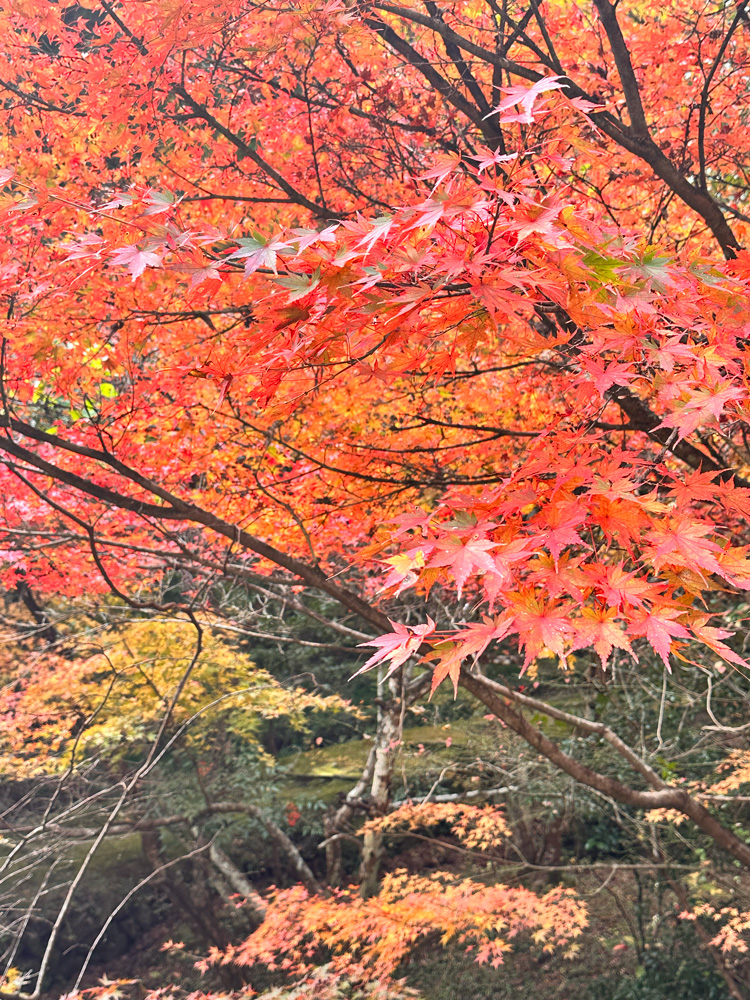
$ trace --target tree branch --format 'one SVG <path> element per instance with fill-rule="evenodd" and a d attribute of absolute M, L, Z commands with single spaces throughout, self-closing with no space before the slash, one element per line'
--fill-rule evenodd
<path fill-rule="evenodd" d="M 604 109 L 589 112 L 590 118 L 601 131 L 625 149 L 647 163 L 658 177 L 686 204 L 702 218 L 716 239 L 727 259 L 733 259 L 741 245 L 726 220 L 717 202 L 706 192 L 691 183 L 671 162 L 648 133 L 636 81 L 631 67 L 628 75 L 629 55 L 626 64 L 622 62 L 623 54 L 612 51 L 617 61 L 619 57 L 622 64 L 621 77 L 626 93 L 634 131 L 626 127 L 613 115 Z M 460 35 L 443 22 L 413 10 L 390 4 L 374 2 L 373 6 L 405 20 L 422 25 L 474 56 L 515 76 L 534 82 L 544 78 L 542 74 L 481 46 Z M 567 76 L 562 81 L 565 90 L 572 97 L 581 98 L 595 105 L 600 103 Z M 608 0 L 597 0 L 597 6 L 603 9 L 607 17 Z M 625 46 L 621 32 L 619 36 Z"/>
<path fill-rule="evenodd" d="M 486 115 L 490 110 L 490 106 L 481 87 L 465 61 L 462 57 L 460 48 L 453 42 L 444 38 L 444 43 L 447 54 L 452 61 L 467 89 L 471 94 L 481 114 Z M 425 5 L 435 19 L 442 21 L 443 17 L 434 0 L 426 0 Z"/>
<path fill-rule="evenodd" d="M 561 770 L 571 776 L 574 780 L 629 806 L 647 810 L 659 808 L 674 809 L 687 816 L 720 847 L 728 852 L 746 867 L 750 868 L 750 847 L 716 820 L 684 790 L 668 785 L 655 776 L 662 787 L 655 787 L 651 780 L 652 790 L 638 790 L 624 784 L 618 780 L 594 771 L 566 753 L 526 719 L 521 713 L 510 706 L 509 699 L 519 702 L 518 693 L 499 685 L 500 693 L 491 686 L 495 683 L 482 676 L 462 671 L 460 681 L 461 686 L 475 696 L 497 717 Z M 535 703 L 548 715 L 558 711 L 543 703 Z M 583 729 L 592 723 L 569 715 L 576 720 L 576 726 Z M 641 761 L 636 768 L 643 776 L 648 765 Z M 613 744 L 623 756 L 624 749 L 633 754 L 620 740 L 621 747 Z"/>
<path fill-rule="evenodd" d="M 182 84 L 175 84 L 173 89 L 193 111 L 209 125 L 223 136 L 245 157 L 253 161 L 288 197 L 293 202 L 307 209 L 318 218 L 323 218 L 327 216 L 327 209 L 316 202 L 312 201 L 298 191 L 251 146 L 221 123 L 210 113 L 206 107 L 192 98 Z"/>
<path fill-rule="evenodd" d="M 72 486 L 83 494 L 116 507 L 158 520 L 182 520 L 207 527 L 238 545 L 287 570 L 310 585 L 328 594 L 342 605 L 382 631 L 388 631 L 391 627 L 388 617 L 374 608 L 355 593 L 332 582 L 319 567 L 291 557 L 240 528 L 201 508 L 181 500 L 107 453 L 82 447 L 66 441 L 57 435 L 49 435 L 15 419 L 11 426 L 19 433 L 51 444 L 56 447 L 81 453 L 116 470 L 124 479 L 156 494 L 170 506 L 163 507 L 120 494 L 52 464 L 7 437 L 0 436 L 0 450 L 21 459 L 30 466 L 60 482 Z M 5 418 L 0 420 L 0 426 L 9 424 Z"/>
<path fill-rule="evenodd" d="M 394 29 L 379 18 L 367 17 L 364 22 L 410 64 L 421 73 L 432 87 L 447 101 L 460 111 L 484 133 L 487 122 L 483 121 L 481 112 L 465 99 L 457 89 L 439 73 L 434 68 L 428 60 L 396 33 Z"/>
<path fill-rule="evenodd" d="M 699 183 L 702 190 L 707 192 L 705 144 L 705 135 L 706 113 L 708 107 L 710 86 L 714 76 L 723 59 L 724 54 L 732 36 L 742 21 L 747 19 L 746 9 L 748 0 L 739 0 L 735 16 L 714 59 L 703 86 L 699 102 L 698 144 L 699 164 Z"/>
<path fill-rule="evenodd" d="M 620 78 L 630 118 L 632 135 L 637 139 L 651 139 L 641 98 L 638 83 L 633 68 L 628 49 L 617 19 L 614 6 L 607 0 L 594 0 L 600 20 L 605 30 Z"/>

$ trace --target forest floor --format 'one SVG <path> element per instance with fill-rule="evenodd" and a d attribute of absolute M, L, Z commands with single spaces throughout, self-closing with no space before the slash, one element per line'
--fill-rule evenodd
<path fill-rule="evenodd" d="M 480 966 L 458 948 L 442 948 L 438 942 L 426 942 L 399 972 L 427 1000 L 537 1000 L 541 994 L 547 1000 L 728 1000 L 727 988 L 710 957 L 697 940 L 693 925 L 680 921 L 668 874 L 630 868 L 619 852 L 608 854 L 601 830 L 593 830 L 585 846 L 596 858 L 560 856 L 558 866 L 544 864 L 546 827 L 538 819 L 507 814 L 507 820 L 528 838 L 523 851 L 536 855 L 540 867 L 520 866 L 517 855 L 491 862 L 460 850 L 454 844 L 410 837 L 393 844 L 385 869 L 405 868 L 411 871 L 441 870 L 475 878 L 521 884 L 541 892 L 557 883 L 574 889 L 589 907 L 589 924 L 574 959 L 543 953 L 538 946 L 519 937 L 501 968 Z M 86 982 L 91 985 L 103 978 L 139 978 L 144 988 L 160 988 L 171 982 L 187 991 L 209 987 L 193 966 L 202 953 L 190 929 L 153 887 L 141 899 L 138 922 L 152 923 L 115 957 L 92 966 Z M 396 798 L 425 793 L 437 772 L 456 771 L 458 784 L 471 787 L 471 764 L 487 758 L 488 747 L 497 741 L 495 724 L 480 716 L 406 729 L 397 765 Z M 282 759 L 282 793 L 302 809 L 321 809 L 353 786 L 370 749 L 365 739 L 293 753 Z M 110 844 L 98 867 L 100 879 L 108 870 L 138 867 L 137 835 Z M 276 984 L 259 969 L 253 984 L 259 990 Z M 166 940 L 186 941 L 185 950 L 164 952 L 161 947 Z M 574 846 L 562 840 L 562 849 L 584 851 L 585 825 Z M 59 992 L 49 992 L 47 1000 L 57 1000 Z"/>

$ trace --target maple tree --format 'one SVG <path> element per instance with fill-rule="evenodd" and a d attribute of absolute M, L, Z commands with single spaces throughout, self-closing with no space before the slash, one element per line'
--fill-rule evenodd
<path fill-rule="evenodd" d="M 346 706 L 337 696 L 312 696 L 300 689 L 287 690 L 274 678 L 214 638 L 206 636 L 194 664 L 192 655 L 183 656 L 181 650 L 191 650 L 192 626 L 188 623 L 157 623 L 136 621 L 125 630 L 98 635 L 97 652 L 73 662 L 46 652 L 15 688 L 4 692 L 2 735 L 2 769 L 17 776 L 42 772 L 63 773 L 74 764 L 76 755 L 103 754 L 116 762 L 120 753 L 132 754 L 136 745 L 151 743 L 162 722 L 166 697 L 177 687 L 188 666 L 192 668 L 172 712 L 172 723 L 180 729 L 190 719 L 185 745 L 201 749 L 217 728 L 226 737 L 253 744 L 262 756 L 257 733 L 264 719 L 285 717 L 293 727 L 305 728 L 306 712 L 325 709 L 339 711 Z M 213 710 L 213 717 L 207 730 L 206 715 Z M 81 715 L 89 717 L 82 727 Z"/>
<path fill-rule="evenodd" d="M 750 590 L 747 361 L 747 72 L 750 64 L 746 4 L 611 4 L 608 0 L 399 6 L 387 3 L 255 4 L 237 0 L 78 5 L 16 0 L 3 7 L 0 280 L 6 313 L 1 360 L 2 581 L 33 595 L 112 594 L 135 609 L 200 622 L 217 612 L 210 588 L 217 579 L 248 588 L 376 651 L 360 669 L 381 668 L 381 705 L 372 755 L 358 791 L 330 818 L 328 868 L 332 885 L 342 877 L 334 837 L 366 789 L 374 812 L 387 813 L 404 711 L 449 679 L 564 772 L 627 807 L 678 813 L 747 868 L 750 846 L 709 808 L 713 791 L 672 782 L 605 723 L 563 710 L 490 675 L 494 656 L 518 652 L 521 674 L 550 653 L 566 672 L 584 655 L 605 673 L 624 658 L 695 663 L 710 674 L 748 670 L 720 597 Z M 603 739 L 631 770 L 627 779 L 587 766 L 532 721 L 534 712 Z M 365 827 L 361 897 L 378 896 L 383 829 Z M 292 911 L 331 920 L 332 905 L 292 891 Z M 428 905 L 436 886 L 421 883 L 402 898 Z M 321 617 L 314 593 L 341 608 Z M 178 596 L 167 593 L 171 573 L 182 574 Z"/>

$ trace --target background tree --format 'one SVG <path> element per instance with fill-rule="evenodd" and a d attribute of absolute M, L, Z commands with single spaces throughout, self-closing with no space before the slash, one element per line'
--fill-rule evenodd
<path fill-rule="evenodd" d="M 707 7 L 682 0 L 658 11 L 596 3 L 390 6 L 205 4 L 8 5 L 0 80 L 5 93 L 3 271 L 8 327 L 2 344 L 4 581 L 30 612 L 39 638 L 54 647 L 60 638 L 43 610 L 48 595 L 99 594 L 102 606 L 189 620 L 197 636 L 221 624 L 350 656 L 354 639 L 376 650 L 365 666 L 381 668 L 371 752 L 356 787 L 326 818 L 327 877 L 335 885 L 342 877 L 341 841 L 358 808 L 388 813 L 405 714 L 448 677 L 557 769 L 607 801 L 662 821 L 683 817 L 699 850 L 750 865 L 746 836 L 717 806 L 741 784 L 743 757 L 729 756 L 735 779 L 698 775 L 662 755 L 700 755 L 708 741 L 695 705 L 708 683 L 705 721 L 716 744 L 701 765 L 712 770 L 742 732 L 747 662 L 729 640 L 750 575 L 744 520 L 748 507 L 746 418 L 745 87 L 748 55 L 745 4 Z M 573 705 L 531 696 L 511 680 L 550 654 L 582 698 Z M 170 692 L 144 760 L 156 759 L 188 704 L 201 639 Z M 361 869 L 362 897 L 378 892 L 385 831 L 366 826 Z M 326 639 L 262 628 L 270 609 L 316 622 Z M 632 725 L 632 683 L 656 695 L 652 731 Z M 344 907 L 349 923 L 338 943 L 356 941 L 367 902 Z M 141 761 L 119 783 L 124 804 L 142 778 Z M 286 921 L 274 918 L 279 939 L 300 921 L 292 893 Z M 435 889 L 409 883 L 406 897 L 415 910 Z M 720 682 L 729 718 L 720 721 L 709 698 Z M 735 971 L 717 956 L 727 990 L 741 996 Z M 35 699 L 46 665 L 15 693 Z M 688 699 L 682 721 L 671 721 L 669 695 Z M 664 846 L 652 838 L 650 865 L 669 863 Z M 76 699 L 85 729 L 90 724 L 89 690 Z M 7 707 L 14 724 L 23 721 L 24 697 Z M 224 597 L 241 592 L 242 625 Z M 74 734 L 61 717 L 55 752 Z M 89 681 L 85 661 L 61 672 Z"/>

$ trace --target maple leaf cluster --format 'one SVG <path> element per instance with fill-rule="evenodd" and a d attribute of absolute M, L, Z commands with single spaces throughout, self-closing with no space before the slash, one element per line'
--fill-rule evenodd
<path fill-rule="evenodd" d="M 125 605 L 164 591 L 174 571 L 184 572 L 186 605 L 210 604 L 211 579 L 324 593 L 377 632 L 361 644 L 376 651 L 361 667 L 402 678 L 412 657 L 432 668 L 432 688 L 516 647 L 521 673 L 551 653 L 566 671 L 583 651 L 606 671 L 622 655 L 664 665 L 710 656 L 710 670 L 747 669 L 721 608 L 750 587 L 747 309 L 749 270 L 746 173 L 749 47 L 741 8 L 676 0 L 618 23 L 616 5 L 595 0 L 596 13 L 571 0 L 533 9 L 503 37 L 501 57 L 496 8 L 462 0 L 438 15 L 409 6 L 186 0 L 84 7 L 15 0 L 0 9 L 0 87 L 5 95 L 0 143 L 0 293 L 6 318 L 0 346 L 0 581 L 9 589 L 26 580 L 43 596 L 115 595 Z M 582 906 L 560 890 L 544 896 L 452 877 L 395 873 L 372 901 L 348 893 L 315 898 L 299 887 L 276 894 L 262 927 L 236 951 L 213 954 L 212 963 L 263 961 L 294 972 L 306 972 L 316 947 L 385 976 L 428 934 L 478 947 L 480 959 L 499 963 L 514 933 L 529 929 L 544 946 L 569 946 L 585 921 Z M 75 732 L 67 684 L 80 695 L 96 670 L 91 662 L 64 669 L 50 658 L 3 696 L 3 738 L 14 767 L 25 762 L 11 728 L 38 729 L 32 752 L 63 760 Z M 455 806 L 377 820 L 369 834 L 441 821 L 478 850 L 505 833 L 498 813 Z M 196 672 L 178 712 L 200 709 L 222 680 L 213 669 Z M 265 710 L 290 714 L 290 703 L 275 686 Z M 174 686 L 169 665 L 156 655 L 153 681 Z M 103 712 L 95 738 L 113 741 L 115 722 Z M 746 772 L 740 757 L 721 791 Z"/>
<path fill-rule="evenodd" d="M 362 218 L 320 231 L 295 230 L 265 239 L 225 237 L 222 261 L 244 260 L 245 278 L 260 276 L 265 287 L 257 331 L 242 338 L 242 363 L 213 360 L 192 368 L 189 361 L 170 370 L 182 381 L 197 377 L 222 384 L 214 412 L 241 377 L 249 381 L 249 398 L 276 415 L 310 390 L 296 373 L 291 398 L 286 384 L 293 374 L 314 364 L 325 342 L 325 367 L 343 366 L 365 382 L 402 383 L 413 369 L 430 368 L 434 379 L 472 357 L 476 334 L 447 354 L 428 346 L 438 315 L 453 313 L 456 254 L 460 247 L 467 297 L 476 302 L 496 351 L 522 365 L 551 365 L 541 358 L 557 350 L 552 394 L 530 387 L 531 397 L 546 420 L 552 405 L 564 406 L 564 420 L 538 431 L 507 428 L 510 449 L 497 448 L 493 466 L 502 460 L 512 467 L 498 484 L 472 493 L 457 490 L 429 513 L 403 522 L 415 532 L 411 544 L 391 560 L 385 586 L 399 594 L 412 584 L 426 591 L 437 579 L 454 583 L 459 598 L 469 582 L 479 581 L 491 615 L 442 646 L 436 678 L 450 675 L 456 683 L 459 661 L 516 632 L 525 651 L 524 670 L 537 655 L 549 649 L 565 662 L 567 653 L 591 645 L 605 667 L 614 647 L 630 652 L 632 638 L 644 636 L 667 666 L 674 641 L 696 637 L 734 663 L 742 662 L 722 641 L 729 634 L 690 612 L 690 600 L 708 586 L 710 576 L 744 589 L 750 580 L 745 547 L 733 545 L 710 508 L 732 517 L 748 510 L 749 489 L 715 472 L 697 471 L 682 482 L 670 466 L 641 452 L 643 430 L 669 432 L 669 442 L 677 445 L 697 428 L 740 418 L 746 397 L 740 353 L 744 327 L 735 309 L 742 286 L 736 277 L 710 278 L 697 265 L 660 262 L 660 284 L 632 245 L 607 260 L 607 271 L 587 247 L 605 237 L 558 202 L 529 218 L 530 196 L 477 176 L 477 187 L 453 179 L 458 163 L 440 170 L 439 182 L 449 185 L 440 216 L 417 207 L 370 221 Z M 599 435 L 589 430 L 624 394 L 634 409 L 650 401 L 661 419 L 642 429 L 631 419 L 634 446 L 602 449 Z M 169 220 L 147 243 L 164 256 L 197 252 L 220 236 L 181 229 Z M 528 319 L 536 304 L 555 302 L 581 330 L 574 352 L 565 346 L 562 329 L 551 335 L 535 334 Z M 431 624 L 376 641 L 382 647 L 369 666 L 389 658 L 394 669 L 434 630 Z M 121 250 L 91 236 L 73 249 L 75 263 L 126 263 Z M 327 468 L 344 477 L 357 474 L 326 462 L 292 460 L 292 467 L 317 478 Z M 705 319 L 718 292 L 726 306 L 721 318 Z M 146 199 L 136 220 L 141 227 L 153 214 Z M 286 449 L 266 459 L 272 476 Z M 122 395 L 102 408 L 113 420 Z M 378 352 L 377 369 L 364 359 Z M 378 248 L 378 268 L 367 262 Z M 565 393 L 578 395 L 575 411 Z"/>
<path fill-rule="evenodd" d="M 629 456 L 613 451 L 605 464 L 591 443 L 580 438 L 567 457 L 553 456 L 546 441 L 539 446 L 527 467 L 500 487 L 470 500 L 465 496 L 430 514 L 421 512 L 398 519 L 397 537 L 411 530 L 411 540 L 402 555 L 386 560 L 392 568 L 383 585 L 398 592 L 421 584 L 426 591 L 440 578 L 454 584 L 459 595 L 471 577 L 492 613 L 442 638 L 428 658 L 437 660 L 435 686 L 449 674 L 456 685 L 462 660 L 479 657 L 491 642 L 516 634 L 525 653 L 523 671 L 541 654 L 552 651 L 565 664 L 568 653 L 592 646 L 605 669 L 615 647 L 635 656 L 630 639 L 644 637 L 669 669 L 669 653 L 683 645 L 680 640 L 697 639 L 729 663 L 748 666 L 724 641 L 732 632 L 708 625 L 710 617 L 692 606 L 715 577 L 736 589 L 750 588 L 747 546 L 733 547 L 720 532 L 721 521 L 699 510 L 697 502 L 712 503 L 717 512 L 748 509 L 750 491 L 706 473 L 692 473 L 678 481 L 667 467 L 661 467 L 658 488 L 644 488 L 638 465 Z M 416 650 L 419 638 L 435 632 L 432 621 L 376 640 L 382 648 L 364 667 L 389 658 L 395 667 Z M 546 468 L 555 468 L 554 480 L 539 473 Z"/>
<path fill-rule="evenodd" d="M 301 974 L 308 969 L 318 947 L 331 952 L 333 965 L 343 968 L 354 958 L 372 977 L 388 977 L 423 938 L 439 932 L 442 945 L 452 941 L 476 951 L 476 961 L 500 965 L 510 946 L 508 939 L 527 931 L 546 950 L 571 946 L 587 924 L 585 906 L 568 890 L 557 888 L 539 897 L 528 890 L 499 885 L 487 886 L 440 871 L 424 877 L 397 871 L 384 877 L 378 896 L 365 900 L 349 889 L 330 899 L 311 897 L 302 887 L 276 892 L 262 926 L 242 944 L 214 960 L 246 965 L 261 962 L 270 968 Z"/>
<path fill-rule="evenodd" d="M 415 805 L 407 802 L 385 816 L 369 820 L 360 828 L 360 834 L 364 835 L 371 831 L 390 832 L 404 832 L 444 824 L 448 825 L 453 835 L 468 848 L 486 851 L 503 843 L 510 835 L 502 811 L 490 806 L 477 807 L 464 803 L 439 803 L 426 801 Z"/>

